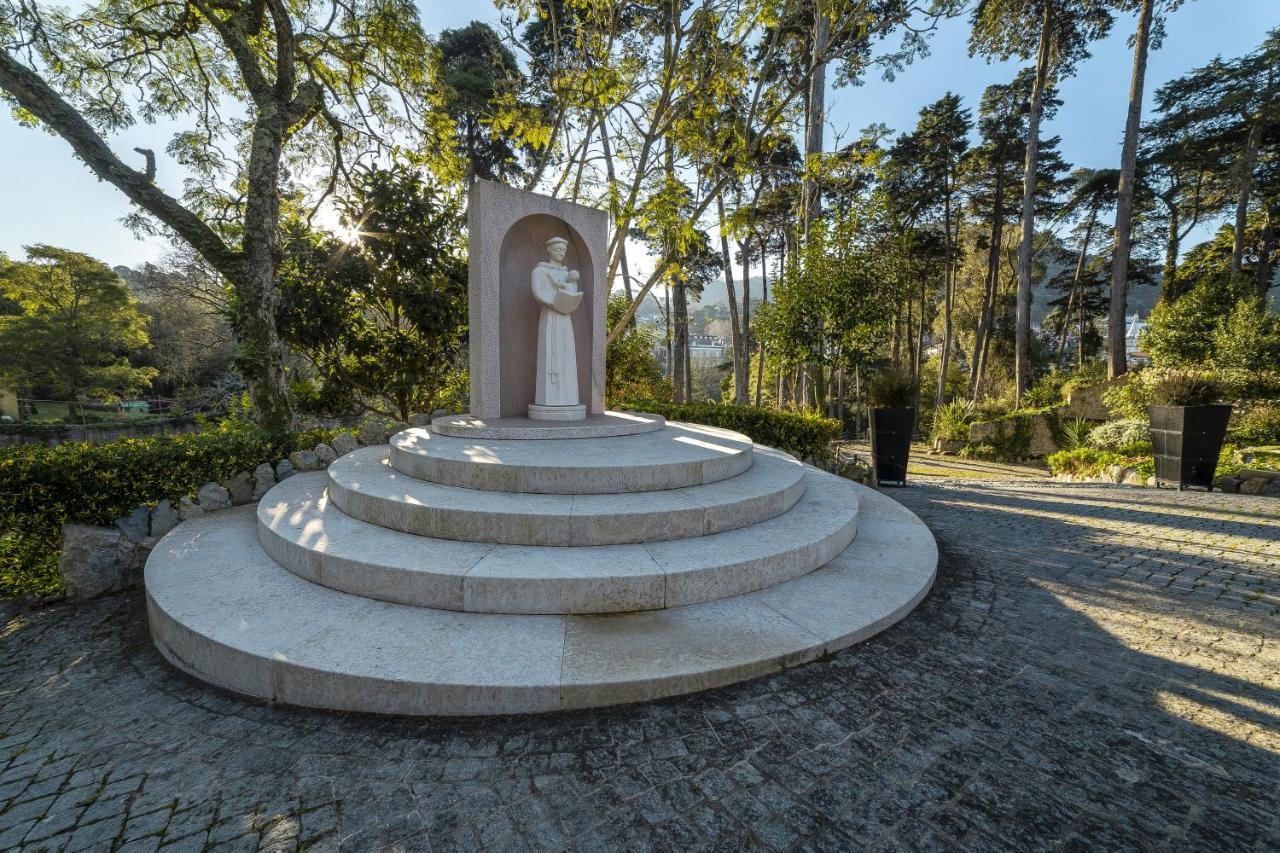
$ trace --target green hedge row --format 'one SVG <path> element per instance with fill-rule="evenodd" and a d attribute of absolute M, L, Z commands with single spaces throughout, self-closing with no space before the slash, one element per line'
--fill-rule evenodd
<path fill-rule="evenodd" d="M 758 443 L 782 449 L 802 460 L 810 458 L 821 461 L 829 458 L 831 442 L 840 437 L 842 429 L 839 421 L 811 414 L 714 403 L 679 404 L 652 400 L 642 400 L 616 404 L 612 408 L 648 412 L 661 415 L 670 420 L 688 422 L 720 427 L 743 433 Z"/>
<path fill-rule="evenodd" d="M 100 444 L 74 442 L 51 446 L 25 444 L 0 447 L 0 598 L 24 593 L 48 595 L 59 590 L 57 567 L 61 524 L 73 521 L 105 525 L 142 505 L 192 494 L 207 481 L 222 481 L 265 462 L 272 464 L 295 450 L 310 449 L 320 442 L 330 440 L 339 430 L 311 430 L 290 434 L 263 433 L 244 423 L 226 422 L 199 432 L 124 439 Z"/>

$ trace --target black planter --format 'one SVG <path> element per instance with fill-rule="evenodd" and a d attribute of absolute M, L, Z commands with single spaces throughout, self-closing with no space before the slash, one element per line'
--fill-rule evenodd
<path fill-rule="evenodd" d="M 905 485 L 911 442 L 915 427 L 916 409 L 912 407 L 898 408 L 880 408 L 871 410 L 871 447 L 877 483 L 891 482 Z"/>
<path fill-rule="evenodd" d="M 1225 436 L 1231 410 L 1230 405 L 1200 405 L 1196 406 L 1151 406 L 1149 410 L 1151 426 L 1152 447 L 1157 483 L 1175 484 L 1181 490 L 1189 486 L 1204 488 L 1211 491 L 1218 460 Z"/>

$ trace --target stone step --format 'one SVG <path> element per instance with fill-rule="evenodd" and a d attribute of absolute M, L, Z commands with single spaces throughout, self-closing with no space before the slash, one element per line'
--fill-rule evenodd
<path fill-rule="evenodd" d="M 635 544 L 588 546 L 533 546 L 467 542 L 424 537 L 380 527 L 344 514 L 325 495 L 326 478 L 319 472 L 294 476 L 277 485 L 258 505 L 259 537 L 266 552 L 288 570 L 316 583 L 365 597 L 448 610 L 531 614 L 624 612 L 664 608 L 717 599 L 760 589 L 817 569 L 843 550 L 854 538 L 859 504 L 850 482 L 811 468 L 805 474 L 805 495 L 785 513 L 748 527 L 691 539 Z"/>
<path fill-rule="evenodd" d="M 752 465 L 753 447 L 751 440 L 739 433 L 706 426 L 672 423 L 654 432 L 616 437 L 564 439 L 556 441 L 541 441 L 462 438 L 438 434 L 433 428 L 408 429 L 391 437 L 390 460 L 392 467 L 415 478 L 441 484 L 483 490 L 553 494 L 609 494 L 673 489 L 715 482 L 742 474 Z"/>
<path fill-rule="evenodd" d="M 578 546 L 620 544 L 691 538 L 747 526 L 784 513 L 800 498 L 804 489 L 804 467 L 788 454 L 769 448 L 757 448 L 751 468 L 736 477 L 708 484 L 661 491 L 617 494 L 553 495 L 476 490 L 427 482 L 398 472 L 387 463 L 387 446 L 361 448 L 333 462 L 327 470 L 329 500 L 349 515 L 383 527 L 435 538 L 506 544 Z"/>
<path fill-rule="evenodd" d="M 854 486 L 860 504 L 858 537 L 845 551 L 820 570 L 760 591 L 721 600 L 661 610 L 611 615 L 519 615 L 464 613 L 378 601 L 339 592 L 302 579 L 277 565 L 258 544 L 254 509 L 248 506 L 198 517 L 183 523 L 158 543 L 146 567 L 147 602 L 153 639 L 168 661 L 198 678 L 237 692 L 270 701 L 345 711 L 421 715 L 464 715 L 542 712 L 648 700 L 721 686 L 796 666 L 865 639 L 901 619 L 925 596 L 933 581 L 938 553 L 931 533 L 913 514 L 877 492 Z"/>

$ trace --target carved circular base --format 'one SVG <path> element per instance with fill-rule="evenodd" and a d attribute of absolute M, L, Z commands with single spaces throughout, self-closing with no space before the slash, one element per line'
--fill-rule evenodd
<path fill-rule="evenodd" d="M 530 419 L 542 421 L 580 421 L 586 418 L 586 405 L 545 405 L 531 404 L 528 408 L 528 415 Z"/>
<path fill-rule="evenodd" d="M 518 417 L 480 418 L 470 415 L 457 415 L 434 418 L 430 429 L 436 434 L 469 439 L 543 439 L 590 438 L 631 435 L 659 430 L 667 424 L 662 416 L 648 413 L 611 411 L 574 421 L 549 421 Z"/>

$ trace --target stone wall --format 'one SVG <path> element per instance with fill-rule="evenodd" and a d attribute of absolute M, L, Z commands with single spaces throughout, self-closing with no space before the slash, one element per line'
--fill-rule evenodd
<path fill-rule="evenodd" d="M 25 429 L 21 427 L 0 431 L 0 445 L 15 444 L 41 444 L 56 445 L 67 442 L 83 441 L 93 443 L 105 443 L 125 438 L 138 438 L 162 434 L 194 432 L 201 427 L 188 418 L 137 424 L 122 423 L 118 424 L 78 425 L 74 424 L 35 426 Z"/>

